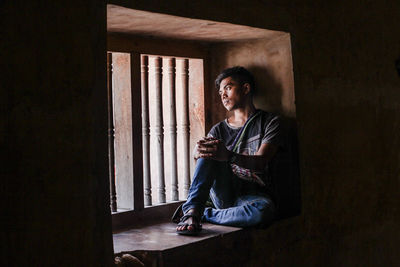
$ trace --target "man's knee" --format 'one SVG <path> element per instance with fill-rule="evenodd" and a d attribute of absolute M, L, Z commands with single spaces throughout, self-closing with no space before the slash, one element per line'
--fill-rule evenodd
<path fill-rule="evenodd" d="M 252 226 L 261 225 L 266 225 L 270 224 L 273 220 L 274 219 L 275 207 L 272 201 L 263 201 L 265 200 L 261 201 L 253 202 L 251 205 L 255 208 L 253 213 L 252 216 L 251 222 Z"/>

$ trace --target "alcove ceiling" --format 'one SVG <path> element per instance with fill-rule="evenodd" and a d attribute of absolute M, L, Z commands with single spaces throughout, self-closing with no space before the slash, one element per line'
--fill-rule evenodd
<path fill-rule="evenodd" d="M 229 42 L 250 40 L 257 39 L 274 39 L 285 33 L 280 31 L 275 31 L 228 23 L 182 17 L 131 9 L 119 6 L 109 4 L 107 7 L 107 29 L 109 33 L 121 33 L 139 36 L 187 40 L 194 40 L 206 42 Z"/>

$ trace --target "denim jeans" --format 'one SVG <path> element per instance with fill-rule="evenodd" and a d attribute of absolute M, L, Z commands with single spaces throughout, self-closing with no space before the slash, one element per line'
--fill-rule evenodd
<path fill-rule="evenodd" d="M 190 209 L 195 209 L 203 214 L 202 220 L 216 224 L 241 227 L 247 227 L 262 224 L 268 224 L 274 219 L 275 206 L 272 200 L 264 193 L 258 193 L 246 194 L 246 192 L 241 192 L 241 184 L 246 182 L 233 175 L 229 164 L 225 162 L 221 162 L 209 159 L 205 159 L 199 158 L 197 162 L 191 186 L 189 190 L 188 198 L 186 202 L 183 206 L 183 210 L 185 213 Z M 209 196 L 214 204 L 215 208 L 203 208 Z"/>

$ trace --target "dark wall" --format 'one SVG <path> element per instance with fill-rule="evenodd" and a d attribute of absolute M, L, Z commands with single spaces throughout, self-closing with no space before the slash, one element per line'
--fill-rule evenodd
<path fill-rule="evenodd" d="M 295 64 L 295 88 L 299 129 L 300 158 L 303 194 L 303 229 L 298 241 L 289 246 L 282 255 L 276 259 L 277 265 L 286 265 L 295 262 L 300 265 L 310 264 L 320 266 L 327 262 L 332 266 L 398 266 L 400 262 L 397 245 L 400 240 L 400 200 L 398 191 L 400 183 L 400 78 L 395 69 L 395 60 L 400 57 L 400 28 L 395 26 L 400 13 L 400 4 L 396 1 L 348 1 L 341 3 L 330 1 L 319 4 L 303 4 L 300 0 L 293 10 L 296 14 L 292 27 Z"/>
<path fill-rule="evenodd" d="M 111 222 L 107 197 L 107 163 L 106 60 L 105 56 L 106 38 L 106 18 L 105 3 L 101 1 L 69 1 L 65 2 L 43 1 L 0 1 L 1 112 L 1 145 L 2 149 L 1 186 L 2 205 L 1 214 L 1 266 L 108 266 L 112 259 Z"/>
<path fill-rule="evenodd" d="M 322 1 L 318 4 L 314 1 L 227 1 L 144 1 L 128 1 L 128 7 L 183 16 L 222 21 L 290 32 L 294 65 L 296 108 L 298 121 L 303 212 L 301 216 L 277 223 L 268 229 L 256 231 L 251 248 L 250 264 L 261 266 L 399 266 L 398 245 L 400 238 L 399 184 L 400 162 L 400 79 L 394 67 L 395 60 L 400 57 L 400 37 L 398 23 L 400 8 L 397 0 L 379 1 Z M 105 59 L 105 5 L 100 1 L 52 2 L 37 4 L 28 2 L 2 1 L 0 5 L 1 111 L 1 143 L 4 166 L 2 170 L 2 216 L 1 240 L 4 265 L 24 265 L 93 266 L 109 265 L 111 258 L 111 232 L 107 201 L 107 173 Z"/>
<path fill-rule="evenodd" d="M 179 1 L 132 1 L 128 2 L 113 0 L 112 4 L 151 11 L 189 17 L 221 21 L 290 32 L 294 64 L 296 111 L 299 134 L 300 168 L 302 183 L 302 215 L 276 224 L 268 229 L 256 233 L 252 250 L 252 264 L 265 266 L 395 266 L 400 264 L 397 246 L 400 240 L 399 182 L 400 164 L 400 79 L 395 68 L 395 60 L 400 57 L 400 27 L 397 27 L 400 8 L 398 1 L 308 1 L 194 1 L 183 4 Z"/>

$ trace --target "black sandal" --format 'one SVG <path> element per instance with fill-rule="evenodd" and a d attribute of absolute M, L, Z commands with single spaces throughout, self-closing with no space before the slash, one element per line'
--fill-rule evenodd
<path fill-rule="evenodd" d="M 175 211 L 171 219 L 173 223 L 178 223 L 180 222 L 182 217 L 183 217 L 183 212 L 182 208 L 183 204 L 182 204 L 180 205 L 179 205 L 177 209 Z"/>
<path fill-rule="evenodd" d="M 180 222 L 178 223 L 178 227 L 181 226 L 185 226 L 187 227 L 183 230 L 176 230 L 176 233 L 182 235 L 198 235 L 199 233 L 202 229 L 202 225 L 200 224 L 200 220 L 199 216 L 195 213 L 189 213 L 184 215 L 180 218 Z M 189 224 L 185 222 L 188 218 L 193 218 L 193 219 L 195 223 Z M 188 229 L 189 226 L 192 226 L 193 229 L 191 230 Z"/>

